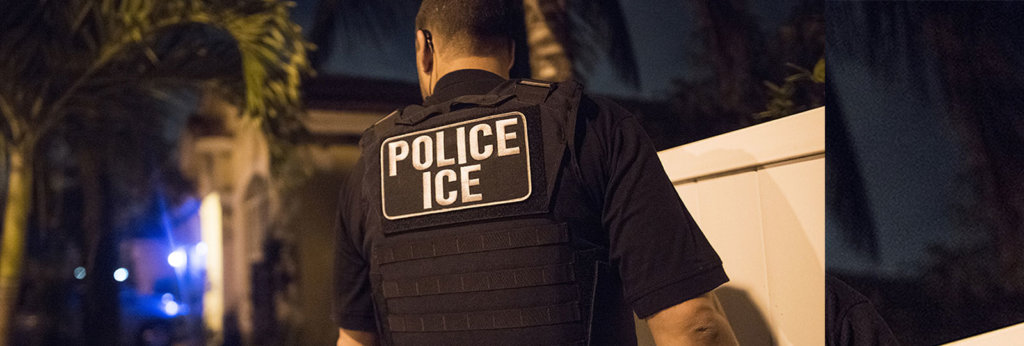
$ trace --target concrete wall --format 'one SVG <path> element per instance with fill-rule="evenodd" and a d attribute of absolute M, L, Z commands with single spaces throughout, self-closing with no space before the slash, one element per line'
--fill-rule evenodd
<path fill-rule="evenodd" d="M 824 345 L 824 278 L 825 250 L 824 107 L 810 111 L 663 151 L 659 155 L 668 174 L 685 204 L 721 257 L 731 281 L 716 291 L 742 345 Z M 641 330 L 641 344 L 648 342 Z"/>
<path fill-rule="evenodd" d="M 333 345 L 338 338 L 338 329 L 331 318 L 334 291 L 333 280 L 335 241 L 337 237 L 335 233 L 337 205 L 340 188 L 347 177 L 359 154 L 357 146 L 329 146 L 307 145 L 294 150 L 294 154 L 303 156 L 293 164 L 308 166 L 312 170 L 311 175 L 282 190 L 282 217 L 279 221 L 282 229 L 293 236 L 294 244 L 297 250 L 298 300 L 301 318 L 297 327 L 298 335 L 289 335 L 284 344 L 293 345 Z"/>

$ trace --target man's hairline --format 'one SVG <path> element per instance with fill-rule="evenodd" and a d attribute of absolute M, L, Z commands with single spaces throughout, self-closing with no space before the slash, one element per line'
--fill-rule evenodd
<path fill-rule="evenodd" d="M 423 30 L 430 33 L 432 44 L 435 50 L 437 47 L 437 38 L 441 37 L 443 42 L 442 46 L 449 47 L 443 55 L 448 56 L 483 57 L 494 56 L 500 54 L 498 50 L 492 50 L 484 48 L 489 44 L 475 44 L 474 41 L 481 43 L 489 41 L 494 41 L 493 45 L 503 44 L 505 50 L 509 50 L 514 49 L 515 43 L 514 37 L 497 35 L 492 37 L 477 37 L 461 30 L 445 30 L 442 32 L 436 23 L 436 19 L 432 20 L 429 14 L 425 13 L 424 8 L 421 7 L 417 12 L 415 20 L 416 30 L 419 31 Z M 487 54 L 481 54 L 480 51 L 491 51 Z M 480 49 L 471 49 L 476 46 Z M 439 50 L 437 54 L 443 54 Z M 503 40 L 507 42 L 498 43 Z"/>
<path fill-rule="evenodd" d="M 475 38 L 470 34 L 463 32 L 458 32 L 452 35 L 439 34 L 428 27 L 418 27 L 417 31 L 423 30 L 429 32 L 434 49 L 437 49 L 438 43 L 438 38 L 441 37 L 443 50 L 438 50 L 437 53 L 446 56 L 485 57 L 499 55 L 501 51 L 500 49 L 488 49 L 486 44 L 478 44 L 488 40 L 496 46 L 500 40 L 507 40 L 504 49 L 507 50 L 512 48 L 515 44 L 512 38 L 498 36 L 486 38 Z M 491 51 L 488 53 L 482 53 L 482 52 Z M 471 49 L 474 47 L 478 49 Z"/>

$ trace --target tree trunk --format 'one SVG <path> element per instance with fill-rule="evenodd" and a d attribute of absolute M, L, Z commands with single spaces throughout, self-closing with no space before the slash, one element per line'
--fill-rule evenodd
<path fill-rule="evenodd" d="M 699 19 L 699 23 L 706 38 L 706 53 L 714 73 L 718 102 L 725 112 L 745 118 L 764 103 L 757 97 L 756 90 L 759 85 L 752 74 L 755 62 L 750 50 L 756 50 L 753 39 L 756 35 L 756 24 L 746 8 L 745 1 L 739 0 L 724 1 L 720 0 L 693 0 L 691 3 Z"/>
<path fill-rule="evenodd" d="M 29 208 L 31 204 L 32 175 L 31 154 L 15 145 L 9 156 L 10 170 L 8 177 L 8 191 L 3 223 L 2 251 L 0 251 L 0 346 L 6 346 L 11 344 L 13 317 L 17 307 L 18 297 L 24 260 L 24 252 L 27 230 L 27 223 Z"/>
<path fill-rule="evenodd" d="M 558 17 L 563 17 L 567 14 L 565 8 L 560 5 L 558 1 L 550 0 L 523 0 L 523 11 L 530 54 L 530 66 L 534 79 L 558 82 L 572 78 L 572 64 L 565 49 L 565 30 L 564 25 L 558 25 L 565 22 Z"/>
<path fill-rule="evenodd" d="M 119 343 L 120 323 L 120 312 L 118 297 L 119 283 L 112 279 L 114 271 L 118 266 L 118 238 L 116 232 L 112 231 L 111 189 L 109 179 L 104 170 L 103 153 L 109 153 L 108 148 L 93 150 L 84 150 L 80 161 L 83 201 L 83 212 L 82 227 L 86 244 L 83 249 L 86 255 L 85 266 L 87 270 L 86 285 L 82 305 L 84 340 L 86 345 L 106 345 Z"/>

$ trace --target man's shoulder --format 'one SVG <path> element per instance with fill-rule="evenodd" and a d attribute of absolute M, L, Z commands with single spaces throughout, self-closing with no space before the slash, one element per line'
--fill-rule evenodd
<path fill-rule="evenodd" d="M 402 114 L 403 110 L 410 106 L 405 107 L 396 109 L 385 115 L 363 131 L 359 141 L 359 146 L 361 149 L 368 145 L 370 145 L 376 141 L 377 134 L 381 133 L 385 129 L 392 127 L 396 119 Z"/>
<path fill-rule="evenodd" d="M 624 119 L 636 118 L 633 113 L 612 99 L 606 96 L 592 94 L 584 92 L 580 98 L 579 105 L 579 117 L 585 118 L 588 122 L 600 127 L 614 127 Z M 604 123 L 607 126 L 599 126 Z"/>

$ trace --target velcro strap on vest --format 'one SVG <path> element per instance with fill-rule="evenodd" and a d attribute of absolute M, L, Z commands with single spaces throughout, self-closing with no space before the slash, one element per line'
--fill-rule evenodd
<path fill-rule="evenodd" d="M 512 98 L 513 94 L 500 95 L 490 94 L 485 94 L 481 95 L 464 95 L 445 102 L 429 106 L 411 105 L 406 107 L 397 118 L 394 122 L 396 124 L 412 126 L 417 124 L 435 115 L 448 113 L 461 109 L 471 107 L 494 107 Z"/>
<path fill-rule="evenodd" d="M 544 82 L 525 80 L 521 80 L 516 83 L 514 87 L 514 93 L 516 97 L 524 102 L 532 104 L 540 104 L 546 101 L 551 92 L 551 84 Z"/>
<path fill-rule="evenodd" d="M 563 243 L 568 242 L 568 232 L 565 224 L 545 225 L 513 229 L 481 234 L 463 235 L 433 238 L 427 240 L 382 246 L 374 250 L 374 256 L 378 256 L 379 263 L 384 264 L 410 260 L 479 252 L 546 245 Z"/>
<path fill-rule="evenodd" d="M 573 263 L 567 263 L 548 266 L 526 268 L 489 272 L 468 273 L 427 277 L 404 281 L 384 281 L 382 285 L 385 298 L 407 297 L 470 292 L 540 286 L 572 282 L 574 278 Z"/>
<path fill-rule="evenodd" d="M 394 315 L 388 316 L 389 326 L 393 332 L 436 332 L 519 328 L 558 324 L 579 321 L 580 313 L 577 303 L 569 303 L 558 305 L 506 310 L 452 313 L 403 315 Z"/>

